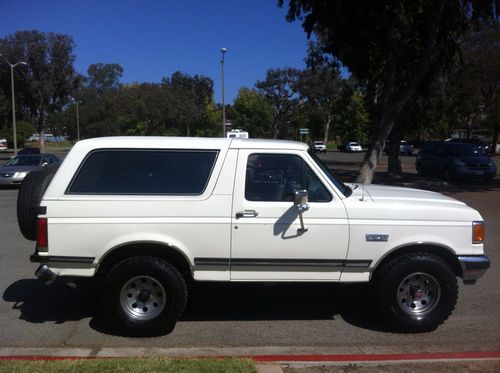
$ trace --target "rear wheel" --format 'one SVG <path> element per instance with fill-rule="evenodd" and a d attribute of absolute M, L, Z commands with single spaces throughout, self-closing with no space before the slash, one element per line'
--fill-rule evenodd
<path fill-rule="evenodd" d="M 408 332 L 421 332 L 433 330 L 448 318 L 455 307 L 458 295 L 458 288 L 455 275 L 447 263 L 440 258 L 430 253 L 418 252 L 399 256 L 387 262 L 378 270 L 373 279 L 374 283 L 375 299 L 379 314 L 388 322 L 400 330 Z"/>
<path fill-rule="evenodd" d="M 103 306 L 104 313 L 113 328 L 126 335 L 138 337 L 155 336 L 166 334 L 172 331 L 178 318 L 182 315 L 187 301 L 187 289 L 185 281 L 177 269 L 162 259 L 144 256 L 139 256 L 124 260 L 113 267 L 107 275 L 105 280 Z"/>

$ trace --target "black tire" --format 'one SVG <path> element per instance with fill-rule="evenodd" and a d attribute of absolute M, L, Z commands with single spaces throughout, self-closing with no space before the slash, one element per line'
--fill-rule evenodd
<path fill-rule="evenodd" d="M 427 332 L 435 329 L 450 316 L 456 305 L 458 294 L 458 289 L 456 277 L 449 265 L 439 257 L 425 252 L 417 252 L 402 255 L 394 258 L 383 265 L 375 274 L 373 279 L 374 299 L 379 315 L 399 331 L 408 332 Z"/>
<path fill-rule="evenodd" d="M 40 171 L 30 172 L 25 178 L 22 183 L 18 194 L 17 205 L 17 214 L 18 224 L 22 234 L 26 239 L 34 241 L 36 240 L 36 224 L 38 212 L 38 207 L 43 196 L 54 175 L 54 172 L 44 170 Z"/>
<path fill-rule="evenodd" d="M 168 334 L 174 329 L 177 319 L 181 316 L 186 306 L 188 294 L 185 280 L 176 268 L 162 259 L 146 256 L 139 256 L 126 259 L 115 265 L 106 276 L 104 284 L 103 303 L 103 313 L 114 330 L 123 335 L 135 337 L 147 337 Z"/>

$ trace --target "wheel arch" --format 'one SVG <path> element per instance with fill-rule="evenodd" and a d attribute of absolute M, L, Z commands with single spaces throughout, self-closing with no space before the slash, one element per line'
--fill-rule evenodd
<path fill-rule="evenodd" d="M 387 262 L 398 256 L 414 252 L 425 252 L 436 255 L 445 261 L 450 267 L 456 276 L 462 277 L 462 270 L 456 254 L 451 248 L 434 243 L 413 243 L 397 247 L 387 253 L 378 260 L 373 269 L 372 274 L 374 273 Z"/>
<path fill-rule="evenodd" d="M 165 260 L 177 268 L 185 278 L 193 279 L 193 268 L 189 259 L 180 249 L 172 245 L 169 245 L 162 242 L 150 241 L 137 241 L 120 244 L 114 247 L 107 252 L 101 259 L 98 264 L 96 272 L 97 275 L 105 275 L 114 265 L 123 260 L 135 256 L 151 256 L 160 258 Z"/>

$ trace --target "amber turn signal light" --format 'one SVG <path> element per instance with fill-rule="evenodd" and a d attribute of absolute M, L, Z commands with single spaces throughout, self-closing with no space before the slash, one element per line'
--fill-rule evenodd
<path fill-rule="evenodd" d="M 484 222 L 480 221 L 475 221 L 477 222 L 473 222 L 472 229 L 473 227 L 473 240 L 472 240 L 474 244 L 481 243 L 484 241 Z"/>

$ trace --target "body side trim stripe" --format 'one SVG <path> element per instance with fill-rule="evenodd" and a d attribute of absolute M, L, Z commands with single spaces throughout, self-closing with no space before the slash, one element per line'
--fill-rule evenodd
<path fill-rule="evenodd" d="M 349 268 L 353 267 L 360 268 L 365 268 L 370 266 L 373 260 L 354 260 L 332 259 L 291 259 L 237 258 L 230 259 L 226 258 L 194 258 L 195 269 L 212 270 L 226 270 L 230 266 L 236 270 L 248 267 L 259 267 L 263 269 L 273 267 L 291 267 L 291 271 L 305 271 L 312 268 L 324 268 L 328 269 L 335 268 Z"/>

